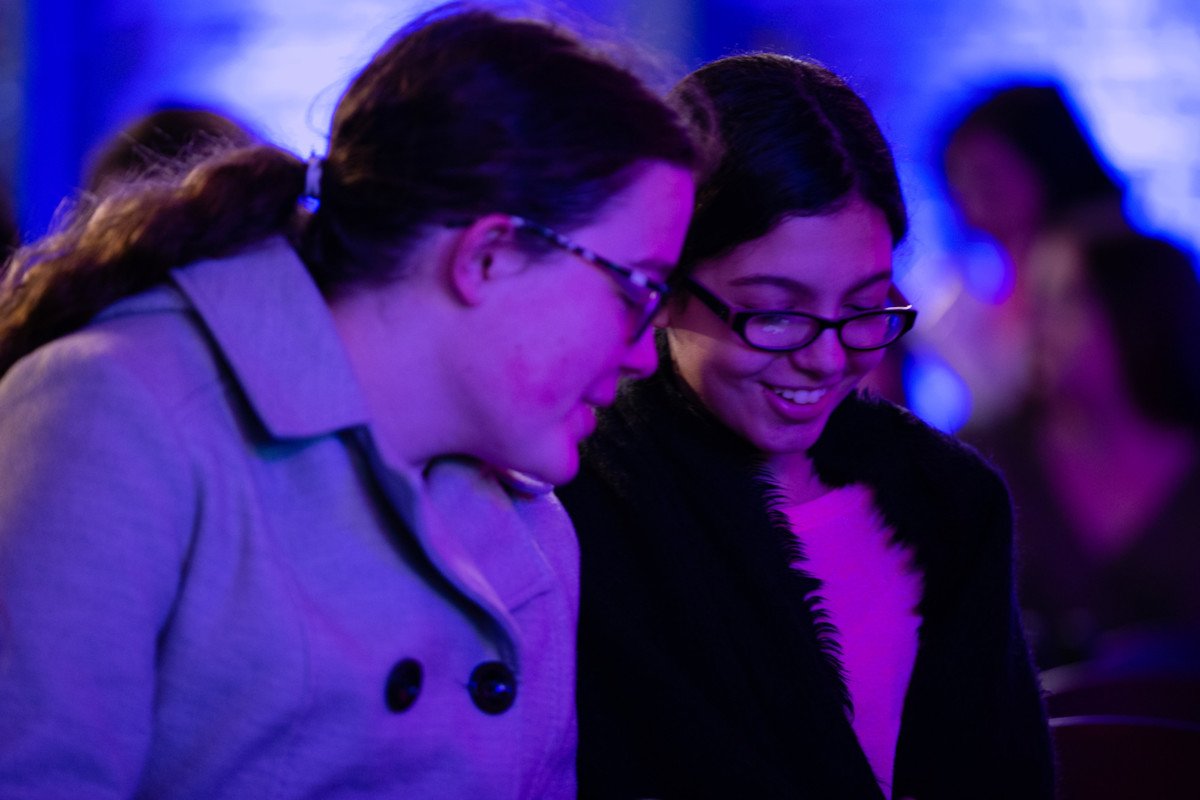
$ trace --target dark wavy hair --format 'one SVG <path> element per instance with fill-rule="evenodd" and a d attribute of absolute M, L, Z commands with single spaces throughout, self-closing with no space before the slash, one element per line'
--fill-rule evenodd
<path fill-rule="evenodd" d="M 672 93 L 692 112 L 695 122 L 716 140 L 720 160 L 699 183 L 695 211 L 681 261 L 686 268 L 764 235 L 786 217 L 823 215 L 836 212 L 857 196 L 883 211 L 895 244 L 900 244 L 908 231 L 908 219 L 892 152 L 868 106 L 843 79 L 818 62 L 775 54 L 759 53 L 727 57 L 709 63 L 687 76 Z"/>
<path fill-rule="evenodd" d="M 10 255 L 20 244 L 20 235 L 15 206 L 12 201 L 7 182 L 2 174 L 0 177 L 0 275 L 3 275 L 3 266 Z"/>
<path fill-rule="evenodd" d="M 1193 253 L 1167 240 L 1137 233 L 1093 237 L 1080 243 L 1080 253 L 1084 280 L 1099 300 L 1114 331 L 1122 373 L 1137 406 L 1146 417 L 1164 424 L 1187 426 L 1200 434 L 1200 282 Z"/>
<path fill-rule="evenodd" d="M 561 27 L 545 22 L 505 18 L 494 12 L 456 3 L 436 8 L 396 33 L 353 80 L 337 105 L 320 187 L 320 207 L 309 218 L 300 212 L 307 165 L 293 153 L 265 144 L 233 149 L 208 158 L 177 177 L 121 185 L 95 199 L 85 196 L 48 236 L 16 254 L 0 292 L 0 375 L 25 353 L 80 326 L 113 301 L 163 281 L 171 268 L 201 259 L 228 255 L 272 235 L 289 234 L 308 269 L 326 294 L 349 284 L 402 278 L 406 254 L 425 226 L 499 210 L 565 229 L 580 225 L 633 179 L 635 164 L 648 158 L 694 169 L 703 156 L 684 119 L 629 71 Z"/>
<path fill-rule="evenodd" d="M 979 131 L 990 132 L 1010 144 L 1035 172 L 1043 188 L 1047 222 L 1056 223 L 1078 208 L 1102 201 L 1120 200 L 1125 190 L 1109 171 L 1060 87 L 1052 82 L 1008 85 L 990 89 L 951 126 L 943 139 L 942 153 L 954 139 Z"/>

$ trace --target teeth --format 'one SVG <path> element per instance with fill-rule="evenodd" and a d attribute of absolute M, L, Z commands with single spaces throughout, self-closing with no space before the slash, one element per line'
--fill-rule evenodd
<path fill-rule="evenodd" d="M 807 390 L 773 389 L 774 393 L 788 401 L 797 404 L 809 404 L 816 403 L 827 393 L 827 389 Z"/>

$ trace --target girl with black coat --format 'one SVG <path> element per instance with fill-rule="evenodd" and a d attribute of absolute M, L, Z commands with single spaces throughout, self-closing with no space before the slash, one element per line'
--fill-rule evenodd
<path fill-rule="evenodd" d="M 688 76 L 676 91 L 710 126 L 723 151 L 719 164 L 701 185 L 682 263 L 690 273 L 660 319 L 658 375 L 626 386 L 585 447 L 583 472 L 559 492 L 580 534 L 583 597 L 579 641 L 580 796 L 623 798 L 1049 798 L 1054 793 L 1049 735 L 1013 596 L 1011 508 L 1004 482 L 974 452 L 892 404 L 862 394 L 857 385 L 913 323 L 916 313 L 893 286 L 891 253 L 907 232 L 906 214 L 890 150 L 864 102 L 832 72 L 812 62 L 763 54 L 721 59 Z"/>

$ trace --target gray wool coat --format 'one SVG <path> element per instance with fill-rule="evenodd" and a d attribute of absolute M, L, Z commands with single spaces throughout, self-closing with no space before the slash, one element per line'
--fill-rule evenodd
<path fill-rule="evenodd" d="M 437 463 L 421 476 L 384 467 L 367 430 L 365 406 L 323 300 L 287 243 L 277 239 L 238 256 L 176 269 L 171 284 L 116 304 L 91 324 L 26 356 L 0 384 L 0 798 L 562 798 L 575 796 L 574 635 L 577 605 L 577 550 L 571 525 L 553 495 L 456 460 Z"/>

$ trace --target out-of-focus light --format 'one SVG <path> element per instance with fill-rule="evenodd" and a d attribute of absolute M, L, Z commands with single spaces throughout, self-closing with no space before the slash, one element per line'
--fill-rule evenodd
<path fill-rule="evenodd" d="M 954 433 L 964 426 L 971 414 L 971 399 L 970 392 L 960 376 L 943 360 L 932 352 L 921 350 L 906 354 L 903 366 L 903 378 L 905 394 L 911 410 L 929 424 L 945 432 Z"/>
<path fill-rule="evenodd" d="M 221 66 L 196 79 L 203 82 L 202 93 L 237 111 L 272 140 L 303 155 L 311 151 L 324 152 L 332 110 L 350 78 L 397 28 L 433 4 L 427 0 L 340 0 L 336 3 L 307 0 L 251 0 L 245 16 L 247 26 L 235 52 Z"/>

